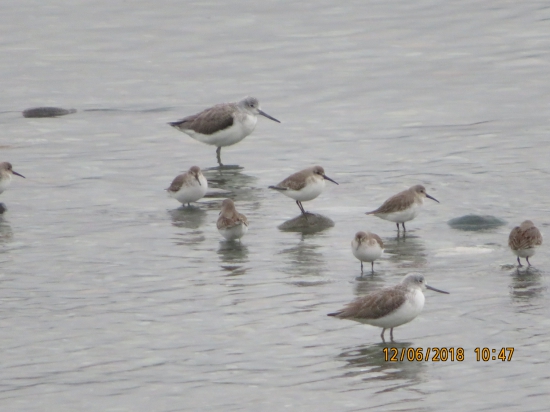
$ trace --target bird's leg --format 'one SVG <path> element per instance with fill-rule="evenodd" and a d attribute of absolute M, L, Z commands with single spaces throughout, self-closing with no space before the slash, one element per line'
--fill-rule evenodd
<path fill-rule="evenodd" d="M 402 221 L 403 231 L 406 232 L 405 223 L 403 222 Z"/>
<path fill-rule="evenodd" d="M 526 257 L 526 260 L 528 264 L 528 266 L 532 266 L 531 265 L 529 261 L 528 257 Z"/>
<path fill-rule="evenodd" d="M 381 334 L 381 337 L 384 344 L 385 342 L 384 333 L 386 329 L 384 327 Z"/>
<path fill-rule="evenodd" d="M 396 223 L 397 227 L 398 233 L 400 232 L 400 228 L 399 223 Z"/>
<path fill-rule="evenodd" d="M 390 334 L 391 342 L 394 342 L 393 335 L 393 328 L 390 329 Z"/>
<path fill-rule="evenodd" d="M 523 265 L 521 263 L 519 256 L 517 258 L 518 263 L 518 267 L 522 267 Z"/>
<path fill-rule="evenodd" d="M 372 261 L 371 264 L 371 269 L 373 275 L 374 273 L 374 261 Z"/>
<path fill-rule="evenodd" d="M 306 215 L 306 213 L 300 201 L 296 200 L 296 202 L 300 209 L 302 213 L 302 214 Z"/>
<path fill-rule="evenodd" d="M 217 159 L 219 166 L 223 166 L 222 162 L 221 161 L 221 147 L 217 147 L 216 151 Z"/>
<path fill-rule="evenodd" d="M 361 278 L 363 275 L 363 263 L 364 262 L 360 261 L 361 265 Z"/>

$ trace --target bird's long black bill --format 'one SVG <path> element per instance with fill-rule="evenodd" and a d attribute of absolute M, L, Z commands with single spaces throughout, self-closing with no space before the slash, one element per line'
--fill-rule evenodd
<path fill-rule="evenodd" d="M 23 178 L 24 178 L 26 177 L 12 170 L 12 173 Z"/>
<path fill-rule="evenodd" d="M 202 185 L 198 176 L 196 176 L 196 180 L 198 181 L 199 185 L 201 185 L 202 187 Z"/>
<path fill-rule="evenodd" d="M 323 175 L 323 178 L 332 182 L 338 185 L 339 185 L 337 182 L 325 175 Z"/>
<path fill-rule="evenodd" d="M 449 292 L 443 291 L 435 288 L 428 285 L 426 285 L 426 287 L 427 289 L 435 291 L 441 293 L 445 294 L 449 294 Z"/>
<path fill-rule="evenodd" d="M 258 110 L 258 113 L 263 116 L 267 118 L 276 122 L 281 123 L 280 121 L 269 115 L 261 110 Z"/>
<path fill-rule="evenodd" d="M 427 194 L 426 193 L 426 197 L 435 201 L 438 203 L 440 203 L 438 200 L 431 196 Z"/>

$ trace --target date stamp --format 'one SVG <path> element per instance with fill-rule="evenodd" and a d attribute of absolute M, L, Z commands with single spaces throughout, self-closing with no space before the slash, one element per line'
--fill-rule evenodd
<path fill-rule="evenodd" d="M 412 361 L 425 362 L 445 362 L 449 361 L 454 362 L 461 362 L 466 359 L 465 350 L 461 347 L 449 347 L 407 348 L 383 347 L 384 360 L 387 362 Z M 474 350 L 476 361 L 480 361 L 487 362 L 491 360 L 511 361 L 514 351 L 514 347 L 498 348 L 500 349 L 481 348 L 479 347 Z"/>

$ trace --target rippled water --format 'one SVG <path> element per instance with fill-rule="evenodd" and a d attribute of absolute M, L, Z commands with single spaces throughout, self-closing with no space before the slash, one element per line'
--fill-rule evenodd
<path fill-rule="evenodd" d="M 10 161 L 27 179 L 14 178 L 12 186 L 0 198 L 10 210 L 0 218 L 0 362 L 0 404 L 5 411 L 71 411 L 396 410 L 419 411 L 462 410 L 546 410 L 549 400 L 550 320 L 546 245 L 532 258 L 533 268 L 517 271 L 506 241 L 511 228 L 529 217 L 545 234 L 548 230 L 549 117 L 550 9 L 545 2 L 450 2 L 422 0 L 415 2 L 119 2 L 8 1 L 1 6 L 0 161 Z M 205 171 L 213 192 L 198 205 L 186 211 L 162 191 L 177 174 L 196 164 L 205 170 L 216 165 L 214 150 L 165 125 L 216 103 L 239 99 L 248 93 L 259 98 L 265 111 L 284 123 L 260 119 L 256 131 L 238 145 L 222 150 L 223 161 L 242 168 Z M 410 271 L 422 272 L 433 286 L 450 291 L 450 296 L 426 292 L 426 306 L 418 319 L 395 330 L 396 344 L 381 344 L 379 329 L 325 316 L 360 294 L 395 283 Z M 336 182 L 305 208 L 330 218 L 336 225 L 321 231 L 285 231 L 277 228 L 300 212 L 292 200 L 266 189 L 291 173 L 319 163 Z M 405 238 L 397 238 L 394 224 L 364 214 L 394 193 L 421 182 L 440 203 L 428 201 Z M 375 274 L 362 278 L 349 246 L 355 231 L 367 229 L 379 234 L 387 245 L 383 259 L 375 265 Z M 229 195 L 250 221 L 250 230 L 240 243 L 224 242 L 214 226 L 222 198 Z M 464 348 L 464 362 L 385 362 L 383 348 Z M 507 224 L 481 231 L 451 229 L 448 220 L 469 214 L 494 216 Z M 61 118 L 27 119 L 20 112 L 35 105 L 76 108 L 79 112 Z M 476 362 L 475 348 L 515 348 L 512 361 Z"/>

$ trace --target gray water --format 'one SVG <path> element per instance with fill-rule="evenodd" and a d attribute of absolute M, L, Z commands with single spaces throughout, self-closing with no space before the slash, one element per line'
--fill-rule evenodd
<path fill-rule="evenodd" d="M 549 259 L 545 244 L 531 260 L 533 268 L 517 270 L 506 240 L 512 227 L 529 218 L 547 235 L 550 113 L 550 8 L 546 2 L 352 1 L 348 2 L 182 1 L 8 1 L 0 5 L 0 132 L 0 161 L 10 161 L 21 175 L 0 198 L 10 210 L 0 217 L 0 407 L 2 411 L 353 411 L 364 410 L 437 411 L 542 411 L 548 408 L 550 346 Z M 242 169 L 206 171 L 213 193 L 186 211 L 163 191 L 177 174 L 196 164 L 205 170 L 216 165 L 214 150 L 165 125 L 216 103 L 237 100 L 248 94 L 260 98 L 263 110 L 282 121 L 281 125 L 260 117 L 255 133 L 221 153 L 224 161 Z M 423 272 L 429 284 L 452 293 L 443 295 L 427 291 L 424 312 L 412 322 L 394 330 L 396 343 L 382 344 L 378 328 L 325 316 L 361 294 L 396 283 L 408 272 Z M 334 227 L 312 233 L 281 231 L 277 227 L 300 213 L 293 200 L 266 189 L 297 170 L 318 163 L 340 186 L 328 183 L 324 193 L 305 208 L 334 220 Z M 409 224 L 406 238 L 397 238 L 394 224 L 364 214 L 398 191 L 420 182 L 441 204 L 427 200 L 422 214 Z M 359 265 L 349 247 L 356 230 L 372 230 L 388 245 L 373 274 L 359 279 Z M 215 227 L 224 189 L 250 221 L 250 231 L 238 244 L 224 242 Z M 464 362 L 385 362 L 383 348 L 464 348 Z M 469 214 L 494 216 L 507 224 L 483 231 L 452 229 L 448 220 Z M 20 112 L 35 105 L 79 110 L 61 118 L 25 119 Z M 476 348 L 515 348 L 512 361 L 476 362 Z"/>

